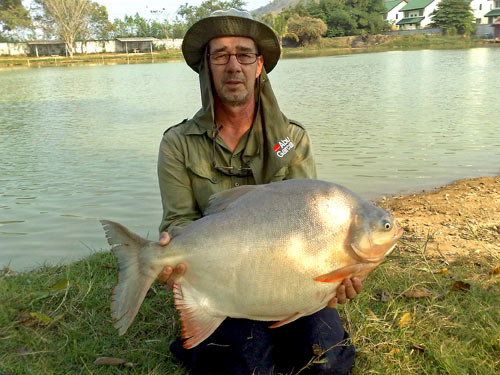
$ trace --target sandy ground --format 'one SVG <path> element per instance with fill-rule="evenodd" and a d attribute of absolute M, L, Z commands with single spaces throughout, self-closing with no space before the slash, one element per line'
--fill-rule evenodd
<path fill-rule="evenodd" d="M 433 257 L 440 257 L 449 261 L 459 256 L 482 256 L 500 259 L 500 176 L 460 180 L 432 191 L 402 196 L 393 197 L 377 202 L 378 206 L 389 209 L 406 231 L 401 241 L 426 246 L 426 253 Z"/>

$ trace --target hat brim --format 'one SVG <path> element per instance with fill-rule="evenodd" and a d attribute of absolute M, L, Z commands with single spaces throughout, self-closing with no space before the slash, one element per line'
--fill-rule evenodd
<path fill-rule="evenodd" d="M 202 19 L 196 23 L 187 31 L 182 44 L 182 50 L 186 63 L 195 71 L 199 73 L 199 66 L 202 60 L 206 45 L 211 39 L 226 36 L 239 36 L 252 38 L 258 47 L 259 53 L 263 55 L 265 68 L 268 73 L 274 68 L 280 58 L 281 50 L 277 36 L 272 29 L 263 23 L 248 18 L 232 16 L 217 16 Z"/>

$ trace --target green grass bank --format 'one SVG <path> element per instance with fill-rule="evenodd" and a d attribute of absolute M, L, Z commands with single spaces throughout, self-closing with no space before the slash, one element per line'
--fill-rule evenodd
<path fill-rule="evenodd" d="M 494 375 L 500 372 L 500 270 L 498 256 L 464 257 L 448 262 L 439 257 L 428 256 L 426 249 L 428 239 L 421 243 L 405 237 L 398 248 L 364 283 L 364 292 L 353 301 L 340 308 L 341 317 L 357 348 L 357 357 L 353 374 L 397 374 L 401 375 L 428 374 L 475 374 Z M 0 275 L 0 374 L 188 374 L 171 356 L 167 345 L 179 332 L 177 317 L 173 306 L 171 292 L 158 284 L 154 284 L 129 331 L 121 338 L 112 326 L 109 298 L 117 277 L 117 268 L 111 252 L 95 254 L 73 264 L 51 267 L 42 267 L 32 271 L 18 274 L 6 269 Z M 118 366 L 93 364 L 98 357 L 111 357 L 124 359 L 126 363 Z"/>
<path fill-rule="evenodd" d="M 433 49 L 453 49 L 492 46 L 500 47 L 500 43 L 493 43 L 487 40 L 472 38 L 465 38 L 461 36 L 444 36 L 440 34 L 417 34 L 413 35 L 398 35 L 390 36 L 382 35 L 356 36 L 333 38 L 324 38 L 319 43 L 307 47 L 289 48 L 283 48 L 283 58 L 291 58 L 321 56 L 356 53 L 363 53 L 402 50 Z M 25 66 L 33 67 L 46 66 L 67 66 L 83 64 L 92 64 L 96 65 L 111 64 L 149 63 L 175 61 L 183 60 L 180 50 L 167 50 L 150 53 L 109 54 L 91 54 L 87 55 L 81 54 L 75 55 L 73 59 L 61 56 L 44 57 L 16 56 L 0 56 L 0 67 Z"/>

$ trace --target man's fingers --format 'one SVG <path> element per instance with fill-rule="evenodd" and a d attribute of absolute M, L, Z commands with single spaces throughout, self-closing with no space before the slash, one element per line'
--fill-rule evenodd
<path fill-rule="evenodd" d="M 346 279 L 343 282 L 344 287 L 345 285 L 345 294 L 348 299 L 352 299 L 356 297 L 357 295 L 357 293 L 351 281 L 351 279 Z"/>
<path fill-rule="evenodd" d="M 337 306 L 337 297 L 335 297 L 331 299 L 328 303 L 328 307 L 331 308 L 336 308 Z"/>
<path fill-rule="evenodd" d="M 342 283 L 337 289 L 337 294 L 336 296 L 338 305 L 339 304 L 345 304 L 346 302 L 346 288 Z"/>
<path fill-rule="evenodd" d="M 159 245 L 162 246 L 166 246 L 170 241 L 170 234 L 169 236 L 168 232 L 162 232 L 160 235 L 159 241 Z"/>
<path fill-rule="evenodd" d="M 168 280 L 171 276 L 174 270 L 172 266 L 168 266 L 164 267 L 158 276 L 159 282 L 163 284 L 166 284 Z"/>
<path fill-rule="evenodd" d="M 362 281 L 356 277 L 352 278 L 351 280 L 354 288 L 357 293 L 358 294 L 362 292 Z"/>
<path fill-rule="evenodd" d="M 173 287 L 175 283 L 177 283 L 179 280 L 184 274 L 186 270 L 186 268 L 185 264 L 179 263 L 181 264 L 176 265 L 170 277 L 167 281 L 167 284 L 171 287 Z"/>

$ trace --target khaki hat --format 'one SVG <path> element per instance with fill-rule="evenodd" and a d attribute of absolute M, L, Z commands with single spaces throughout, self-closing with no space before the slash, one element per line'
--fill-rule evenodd
<path fill-rule="evenodd" d="M 182 45 L 182 51 L 186 62 L 194 71 L 198 72 L 199 66 L 202 60 L 206 45 L 211 39 L 226 36 L 240 36 L 252 38 L 258 47 L 259 53 L 263 55 L 264 59 L 264 67 L 268 73 L 274 68 L 278 61 L 281 53 L 280 45 L 277 36 L 271 28 L 263 23 L 254 20 L 249 12 L 237 10 L 232 8 L 228 10 L 219 10 L 214 12 L 209 16 L 200 20 L 190 27 L 185 36 Z"/>

